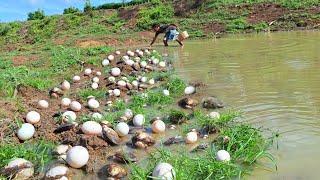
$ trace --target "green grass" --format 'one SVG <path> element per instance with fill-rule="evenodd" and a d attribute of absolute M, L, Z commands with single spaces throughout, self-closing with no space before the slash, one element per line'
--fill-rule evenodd
<path fill-rule="evenodd" d="M 138 164 L 129 164 L 132 169 L 131 174 L 131 179 L 146 179 L 151 176 L 152 171 L 156 164 L 160 162 L 166 162 L 171 164 L 174 168 L 176 175 L 176 179 L 229 179 L 240 178 L 249 172 L 247 165 L 255 162 L 258 158 L 267 157 L 274 163 L 274 159 L 265 151 L 269 146 L 269 144 L 262 136 L 259 130 L 246 125 L 234 125 L 222 131 L 221 136 L 224 136 L 228 135 L 231 139 L 227 145 L 223 145 L 222 142 L 213 142 L 208 149 L 200 153 L 191 153 L 183 149 L 183 147 L 176 150 L 169 149 L 161 147 L 156 151 L 151 153 L 148 159 Z M 231 162 L 220 162 L 216 160 L 216 152 L 222 149 L 227 150 L 231 156 Z M 147 162 L 147 165 L 143 164 Z"/>
<path fill-rule="evenodd" d="M 186 84 L 181 78 L 174 76 L 172 76 L 167 83 L 166 88 L 167 89 L 169 90 L 171 96 L 175 97 L 183 95 L 184 91 L 184 89 L 185 89 L 187 85 Z"/>
<path fill-rule="evenodd" d="M 90 96 L 94 96 L 97 99 L 102 99 L 106 98 L 106 89 L 102 88 L 104 89 L 97 89 L 95 90 L 91 88 L 87 88 L 85 89 L 81 89 L 76 93 L 78 97 L 79 97 L 83 100 L 88 100 L 86 99 Z"/>
<path fill-rule="evenodd" d="M 0 167 L 3 167 L 14 158 L 23 158 L 32 162 L 37 172 L 44 170 L 44 166 L 54 159 L 53 158 L 52 152 L 54 147 L 53 143 L 42 140 L 41 140 L 36 143 L 32 142 L 27 142 L 20 144 L 0 144 Z"/>

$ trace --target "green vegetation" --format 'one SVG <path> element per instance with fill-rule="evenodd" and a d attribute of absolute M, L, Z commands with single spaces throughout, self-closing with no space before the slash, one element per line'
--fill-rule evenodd
<path fill-rule="evenodd" d="M 261 135 L 259 129 L 253 128 L 247 125 L 241 124 L 235 124 L 233 121 L 236 115 L 232 112 L 227 112 L 222 114 L 223 119 L 224 119 L 220 134 L 216 141 L 210 144 L 208 148 L 199 153 L 193 153 L 179 148 L 175 148 L 176 150 L 169 149 L 161 146 L 157 151 L 150 154 L 149 158 L 139 164 L 129 164 L 132 169 L 131 176 L 134 179 L 146 179 L 151 176 L 153 169 L 157 163 L 162 162 L 170 163 L 174 168 L 176 176 L 176 179 L 232 179 L 236 177 L 241 178 L 244 174 L 249 173 L 248 165 L 252 165 L 259 158 L 265 157 L 270 159 L 273 163 L 275 161 L 270 154 L 266 151 L 269 147 L 273 137 L 269 140 L 265 140 Z M 216 152 L 223 149 L 226 150 L 231 154 L 231 162 L 220 162 L 216 160 Z M 226 136 L 230 137 L 228 143 L 222 139 Z"/>
<path fill-rule="evenodd" d="M 28 160 L 32 162 L 38 172 L 42 171 L 45 165 L 49 163 L 53 158 L 52 152 L 54 147 L 54 143 L 43 141 L 45 140 L 41 140 L 36 143 L 31 142 L 27 142 L 20 144 L 0 144 L 0 167 L 4 167 L 7 163 L 15 158 L 23 158 Z"/>
<path fill-rule="evenodd" d="M 45 14 L 43 10 L 38 9 L 37 11 L 32 12 L 28 13 L 28 20 L 41 20 L 45 18 Z"/>
<path fill-rule="evenodd" d="M 77 8 L 73 7 L 69 7 L 69 8 L 64 9 L 63 14 L 69 14 L 80 13 L 81 11 Z"/>

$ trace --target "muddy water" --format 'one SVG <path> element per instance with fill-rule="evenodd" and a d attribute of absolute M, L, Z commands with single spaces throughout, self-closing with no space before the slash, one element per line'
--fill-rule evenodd
<path fill-rule="evenodd" d="M 260 166 L 255 169 L 253 173 L 245 178 L 252 179 L 318 179 L 320 174 L 318 167 L 320 159 L 320 62 L 320 32 L 282 32 L 276 33 L 242 35 L 230 36 L 219 39 L 204 41 L 188 41 L 183 49 L 177 50 L 176 46 L 164 50 L 173 55 L 176 60 L 175 64 L 180 75 L 191 81 L 201 80 L 209 85 L 206 91 L 210 95 L 215 95 L 219 97 L 230 107 L 244 112 L 243 120 L 258 127 L 262 126 L 280 134 L 278 141 L 271 150 L 276 159 L 278 168 L 277 172 L 270 164 L 263 161 Z"/>

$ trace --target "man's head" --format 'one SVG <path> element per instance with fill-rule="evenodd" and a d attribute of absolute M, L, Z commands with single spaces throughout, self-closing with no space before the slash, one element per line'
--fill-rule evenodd
<path fill-rule="evenodd" d="M 152 30 L 156 32 L 159 31 L 160 27 L 160 25 L 159 24 L 155 24 L 152 26 Z"/>

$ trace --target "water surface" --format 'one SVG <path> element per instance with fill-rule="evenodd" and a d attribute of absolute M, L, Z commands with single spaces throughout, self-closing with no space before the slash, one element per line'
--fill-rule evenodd
<path fill-rule="evenodd" d="M 267 168 L 271 165 L 263 163 L 266 167 L 257 167 L 248 179 L 318 179 L 320 175 L 318 168 L 320 160 L 320 66 L 320 32 L 304 32 L 288 32 L 229 36 L 224 38 L 204 41 L 187 41 L 185 46 L 182 50 L 175 47 L 168 48 L 169 55 L 173 55 L 176 60 L 175 65 L 179 74 L 189 81 L 202 81 L 208 84 L 206 91 L 210 95 L 216 95 L 226 103 L 228 107 L 243 111 L 244 115 L 242 120 L 252 124 L 257 127 L 264 127 L 281 134 L 278 141 L 271 151 L 276 158 L 278 170 Z"/>

